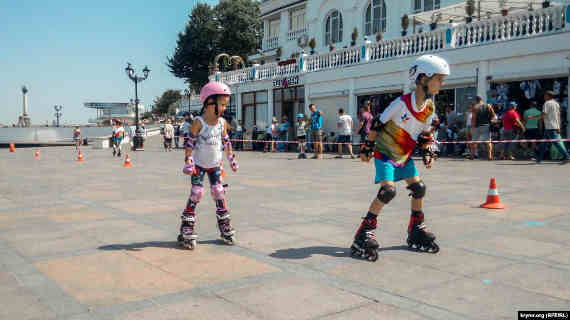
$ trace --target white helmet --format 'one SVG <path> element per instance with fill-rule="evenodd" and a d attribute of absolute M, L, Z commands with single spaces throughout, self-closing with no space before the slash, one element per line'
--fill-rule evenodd
<path fill-rule="evenodd" d="M 411 67 L 409 71 L 409 78 L 414 84 L 418 78 L 421 74 L 425 74 L 429 78 L 437 74 L 448 75 L 450 74 L 450 68 L 448 63 L 442 58 L 438 56 L 432 55 L 423 55 L 415 60 Z"/>

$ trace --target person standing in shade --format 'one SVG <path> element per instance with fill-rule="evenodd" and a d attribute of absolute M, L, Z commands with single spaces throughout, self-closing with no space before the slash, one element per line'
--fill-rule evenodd
<path fill-rule="evenodd" d="M 473 109 L 473 113 L 471 122 L 471 126 L 473 131 L 473 140 L 480 141 L 490 141 L 483 144 L 486 146 L 487 156 L 488 160 L 493 160 L 493 147 L 491 142 L 490 131 L 490 124 L 496 119 L 496 115 L 491 105 L 484 103 L 482 97 L 478 96 L 476 98 L 476 104 Z M 479 143 L 473 143 L 471 146 L 471 154 L 473 158 L 477 153 Z"/>
<path fill-rule="evenodd" d="M 371 112 L 371 102 L 368 100 L 366 100 L 363 105 L 361 109 L 360 121 L 359 124 L 358 133 L 360 136 L 360 143 L 362 144 L 365 142 L 370 131 L 371 126 L 373 121 L 373 116 Z"/>
<path fill-rule="evenodd" d="M 343 108 L 340 108 L 338 112 L 339 116 L 337 122 L 337 127 L 339 131 L 338 142 L 338 154 L 335 158 L 343 158 L 343 144 L 346 144 L 351 158 L 354 159 L 355 157 L 352 150 L 352 141 L 353 121 L 351 116 L 345 113 Z"/>
<path fill-rule="evenodd" d="M 525 129 L 524 126 L 520 120 L 520 117 L 516 110 L 517 108 L 517 103 L 513 101 L 508 104 L 509 109 L 503 116 L 503 135 L 502 139 L 507 141 L 514 140 L 517 136 L 517 132 L 524 133 Z M 513 160 L 515 159 L 512 153 L 512 149 L 515 144 L 516 143 L 506 142 L 505 141 L 503 151 L 502 149 L 500 160 Z"/>
<path fill-rule="evenodd" d="M 316 104 L 310 104 L 309 108 L 311 112 L 311 131 L 312 139 L 314 143 L 314 150 L 315 154 L 311 159 L 323 159 L 323 133 L 322 129 L 323 123 L 323 112 L 317 108 Z"/>
<path fill-rule="evenodd" d="M 525 128 L 526 126 L 525 137 L 527 139 L 541 139 L 539 128 L 539 121 L 538 117 L 542 114 L 537 108 L 537 103 L 534 101 L 530 101 L 530 108 L 525 111 L 523 115 L 524 122 Z M 528 144 L 530 157 L 537 157 L 538 155 L 537 144 L 533 142 Z M 532 159 L 536 161 L 536 158 Z"/>
<path fill-rule="evenodd" d="M 545 104 L 541 115 L 531 118 L 542 118 L 544 122 L 544 126 L 545 130 L 544 135 L 544 139 L 561 139 L 560 132 L 561 123 L 560 110 L 560 105 L 554 99 L 555 93 L 552 91 L 546 91 L 544 95 Z M 566 164 L 570 160 L 570 156 L 564 145 L 561 141 L 552 142 L 563 157 L 564 157 L 560 164 Z M 540 143 L 538 159 L 535 161 L 540 164 L 543 159 L 544 154 L 550 144 L 550 143 Z"/>

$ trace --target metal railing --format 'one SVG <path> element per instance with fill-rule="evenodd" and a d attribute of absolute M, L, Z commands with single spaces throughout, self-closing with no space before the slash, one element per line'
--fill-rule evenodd
<path fill-rule="evenodd" d="M 368 42 L 361 46 L 357 46 L 316 55 L 302 55 L 295 63 L 281 66 L 277 63 L 269 63 L 261 66 L 257 65 L 244 69 L 217 74 L 213 79 L 231 84 L 271 79 L 295 74 L 338 69 L 359 64 L 384 60 L 399 57 L 414 56 L 446 50 L 479 46 L 505 41 L 529 38 L 561 32 L 570 32 L 570 5 L 564 5 L 540 9 L 532 11 L 524 11 L 491 19 L 468 24 L 461 24 L 455 26 L 374 43 Z M 264 46 L 270 44 L 276 47 L 278 43 L 278 37 L 264 40 Z"/>

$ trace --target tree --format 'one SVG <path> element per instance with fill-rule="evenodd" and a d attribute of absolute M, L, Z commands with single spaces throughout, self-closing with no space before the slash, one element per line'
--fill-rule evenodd
<path fill-rule="evenodd" d="M 232 55 L 236 55 L 240 56 L 246 60 L 248 55 L 255 53 L 259 45 L 259 38 L 262 28 L 262 22 L 260 16 L 259 2 L 255 0 L 233 0 L 231 1 L 221 1 L 215 8 L 216 14 L 222 28 L 220 29 L 219 53 L 224 52 Z"/>
<path fill-rule="evenodd" d="M 164 92 L 161 97 L 157 97 L 154 101 L 155 107 L 153 112 L 159 114 L 167 114 L 169 111 L 169 107 L 174 103 L 180 100 L 182 96 L 179 90 L 168 89 Z"/>
<path fill-rule="evenodd" d="M 192 11 L 184 31 L 178 34 L 177 46 L 172 56 L 168 58 L 167 64 L 172 74 L 179 78 L 184 78 L 194 92 L 198 92 L 202 86 L 208 82 L 209 66 L 213 61 L 216 55 L 220 53 L 225 53 L 242 56 L 245 60 L 249 54 L 254 53 L 259 43 L 259 31 L 261 27 L 261 21 L 259 11 L 259 3 L 255 0 L 234 0 L 232 1 L 223 1 L 213 8 L 206 4 L 199 4 Z M 227 70 L 227 65 L 220 70 Z"/>

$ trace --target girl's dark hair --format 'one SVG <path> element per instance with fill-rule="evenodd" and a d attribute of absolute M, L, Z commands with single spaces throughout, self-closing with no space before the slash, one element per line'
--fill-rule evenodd
<path fill-rule="evenodd" d="M 207 104 L 210 99 L 214 99 L 214 102 L 217 103 L 218 97 L 220 95 L 214 95 L 210 96 L 204 101 L 203 106 L 201 110 L 199 115 L 202 116 L 205 111 Z"/>

